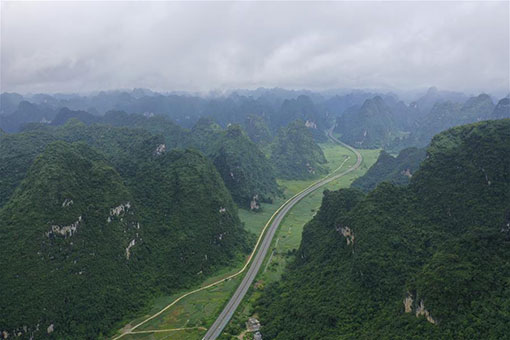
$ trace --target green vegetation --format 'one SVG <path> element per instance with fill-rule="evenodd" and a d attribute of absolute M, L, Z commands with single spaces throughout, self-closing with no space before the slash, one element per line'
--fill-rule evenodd
<path fill-rule="evenodd" d="M 222 335 L 223 339 L 229 339 L 237 336 L 246 329 L 245 324 L 249 317 L 253 316 L 255 303 L 265 291 L 265 287 L 280 280 L 286 268 L 294 259 L 301 240 L 303 228 L 308 221 L 316 214 L 320 206 L 324 190 L 335 190 L 349 187 L 354 179 L 361 175 L 376 161 L 379 150 L 360 150 L 363 156 L 363 162 L 359 169 L 329 183 L 323 188 L 312 193 L 301 201 L 287 214 L 276 233 L 271 247 L 272 251 L 266 258 L 261 271 L 257 276 L 254 287 L 252 287 Z M 327 143 L 320 146 L 328 158 L 328 165 L 333 169 L 343 171 L 356 163 L 355 155 L 347 149 L 337 144 Z M 285 195 L 289 197 L 302 190 L 314 182 L 314 180 L 307 181 L 280 181 L 281 185 L 286 188 Z M 337 168 L 343 163 L 342 169 Z M 342 161 L 349 157 L 347 162 Z"/>
<path fill-rule="evenodd" d="M 353 188 L 325 193 L 319 212 L 304 228 L 302 242 L 293 261 L 284 273 L 281 281 L 266 287 L 254 311 L 260 317 L 264 339 L 283 339 L 386 338 L 390 339 L 485 338 L 497 339 L 507 337 L 507 326 L 510 320 L 510 292 L 508 280 L 510 273 L 508 243 L 510 239 L 510 180 L 508 176 L 510 167 L 510 120 L 501 120 L 456 127 L 434 137 L 425 159 L 407 187 L 397 187 L 384 182 L 366 196 Z"/>
<path fill-rule="evenodd" d="M 45 127 L 16 135 L 1 136 L 1 158 L 9 161 L 1 165 L 3 184 L 11 193 L 1 197 L 6 201 L 0 210 L 0 238 L 4 241 L 0 250 L 0 260 L 2 264 L 0 330 L 13 334 L 20 332 L 26 336 L 66 338 L 96 338 L 106 335 L 126 318 L 142 313 L 152 298 L 185 289 L 225 267 L 241 262 L 249 248 L 250 240 L 237 215 L 237 208 L 213 164 L 197 151 L 163 151 L 158 147 L 164 142 L 163 138 L 141 130 L 97 125 L 87 126 L 75 121 L 58 128 Z"/>
<path fill-rule="evenodd" d="M 259 144 L 266 144 L 270 142 L 272 138 L 272 136 L 268 126 L 266 122 L 262 116 L 252 114 L 247 116 L 244 122 L 243 126 L 247 134 L 254 143 Z"/>
<path fill-rule="evenodd" d="M 495 108 L 491 98 L 486 94 L 481 94 L 478 96 L 470 98 L 463 104 L 447 101 L 436 103 L 428 115 L 417 121 L 417 128 L 412 131 L 409 135 L 394 141 L 390 148 L 398 150 L 410 146 L 424 147 L 429 144 L 433 136 L 438 133 L 454 126 L 495 118 L 493 112 Z"/>
<path fill-rule="evenodd" d="M 399 130 L 394 115 L 394 109 L 389 106 L 381 97 L 377 96 L 375 98 L 366 100 L 359 110 L 350 111 L 338 118 L 335 131 L 340 134 L 343 141 L 358 148 L 375 148 L 388 145 L 397 135 Z"/>
<path fill-rule="evenodd" d="M 163 116 L 147 116 L 126 113 L 121 111 L 110 111 L 103 117 L 85 116 L 85 122 L 100 122 L 102 125 L 94 125 L 96 129 L 100 126 L 125 126 L 144 130 L 156 136 L 162 136 L 165 149 L 180 148 L 195 148 L 203 152 L 208 158 L 212 160 L 235 201 L 239 206 L 249 208 L 252 204 L 254 209 L 262 202 L 269 202 L 280 194 L 275 178 L 274 171 L 268 160 L 255 143 L 250 140 L 238 125 L 231 125 L 225 130 L 208 118 L 201 118 L 191 130 L 185 130 Z M 77 118 L 84 119 L 84 113 L 77 111 L 62 110 L 58 117 L 58 121 L 67 121 L 74 118 L 73 113 Z"/>
<path fill-rule="evenodd" d="M 397 157 L 392 156 L 383 150 L 379 156 L 376 163 L 370 168 L 364 176 L 358 178 L 352 183 L 352 187 L 367 192 L 373 190 L 380 182 L 390 182 L 397 185 L 407 185 L 415 171 L 419 168 L 421 161 L 426 158 L 426 149 L 408 148 L 401 151 Z"/>
<path fill-rule="evenodd" d="M 206 290 L 187 296 L 159 316 L 140 327 L 140 330 L 150 330 L 171 329 L 183 327 L 189 319 L 189 326 L 192 320 L 197 321 L 192 325 L 207 327 L 212 323 L 227 301 L 241 278 L 241 276 L 235 279 Z M 320 189 L 300 202 L 298 206 L 292 209 L 289 217 L 285 219 L 277 235 L 280 239 L 277 245 L 277 250 L 273 259 L 278 265 L 272 265 L 263 276 L 264 281 L 269 282 L 268 278 L 272 280 L 279 278 L 278 273 L 282 272 L 288 257 L 287 252 L 297 248 L 300 242 L 302 227 L 314 213 L 313 208 L 318 209 L 322 195 Z M 240 208 L 239 215 L 245 226 L 245 229 L 258 235 L 275 210 L 283 203 L 285 199 L 281 198 L 270 204 L 262 203 L 262 209 L 259 213 Z M 320 145 L 325 151 L 326 155 L 331 156 L 329 166 L 336 169 L 343 163 L 342 170 L 355 163 L 355 159 L 351 157 L 348 162 L 343 162 L 347 155 L 353 156 L 352 152 L 336 144 L 329 143 Z M 289 198 L 314 182 L 314 180 L 306 181 L 280 181 L 281 186 L 285 188 L 285 197 Z M 342 178 L 329 185 L 333 187 L 348 186 L 358 174 L 356 172 L 348 175 L 350 178 Z M 177 294 L 171 297 L 166 297 L 153 307 L 150 313 L 157 312 L 181 294 Z M 240 265 L 234 269 L 222 273 L 208 279 L 202 286 L 232 274 L 240 269 Z M 366 154 L 365 158 L 374 162 L 377 156 L 374 151 L 370 150 L 362 153 Z M 133 325 L 143 320 L 144 318 L 129 322 Z"/>
<path fill-rule="evenodd" d="M 510 118 L 510 97 L 507 96 L 507 97 L 500 100 L 496 106 L 494 110 L 491 118 L 493 119 L 497 119 Z"/>
<path fill-rule="evenodd" d="M 259 201 L 266 202 L 270 202 L 280 194 L 276 181 L 273 169 L 265 156 L 258 148 L 256 144 L 249 140 L 249 139 L 238 125 L 231 125 L 224 131 L 218 133 L 206 149 L 206 154 L 209 155 L 231 193 L 235 201 L 242 207 L 249 208 L 255 210 L 259 210 Z"/>
<path fill-rule="evenodd" d="M 316 178 L 327 173 L 325 165 L 326 159 L 320 147 L 314 141 L 311 134 L 310 129 L 306 127 L 302 121 L 294 121 L 287 127 L 280 130 L 273 144 L 271 152 L 271 160 L 275 168 L 278 177 L 284 179 L 305 179 Z"/>

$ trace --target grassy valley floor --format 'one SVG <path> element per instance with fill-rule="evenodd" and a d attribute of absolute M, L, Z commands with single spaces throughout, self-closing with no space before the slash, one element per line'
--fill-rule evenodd
<path fill-rule="evenodd" d="M 252 288 L 231 321 L 225 332 L 236 336 L 245 330 L 244 324 L 251 315 L 252 303 L 266 284 L 279 279 L 287 263 L 292 257 L 293 252 L 300 244 L 303 225 L 311 219 L 321 204 L 323 190 L 327 189 L 334 190 L 344 187 L 349 187 L 354 179 L 363 175 L 376 160 L 380 150 L 360 150 L 363 156 L 363 162 L 359 169 L 329 183 L 322 188 L 312 193 L 299 202 L 287 215 L 273 239 L 272 250 L 268 255 L 263 266 L 256 279 L 255 289 Z M 244 273 L 216 285 L 187 296 L 156 317 L 136 328 L 132 334 L 125 335 L 122 339 L 200 339 L 205 334 L 206 330 L 213 322 L 240 282 Z M 318 180 L 297 181 L 278 180 L 284 191 L 284 197 L 277 199 L 271 204 L 262 204 L 262 211 L 257 213 L 242 209 L 239 210 L 239 215 L 247 230 L 258 236 L 267 222 L 273 214 L 286 200 Z M 342 171 L 355 164 L 356 156 L 349 150 L 339 145 L 332 143 L 325 143 L 320 145 L 328 161 L 328 167 L 331 174 L 337 171 Z M 152 308 L 143 316 L 130 322 L 131 326 L 139 323 L 162 309 L 167 305 L 186 292 L 180 292 L 170 296 L 161 297 L 155 301 Z M 202 287 L 238 272 L 244 266 L 244 262 L 233 268 L 226 269 L 207 279 L 199 286 Z M 227 334 L 222 337 L 229 338 Z"/>

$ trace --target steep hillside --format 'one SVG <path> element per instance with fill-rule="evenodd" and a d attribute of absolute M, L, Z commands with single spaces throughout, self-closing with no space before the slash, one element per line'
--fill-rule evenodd
<path fill-rule="evenodd" d="M 376 163 L 361 177 L 357 178 L 352 184 L 352 187 L 357 188 L 365 192 L 373 190 L 380 182 L 390 182 L 399 185 L 404 185 L 408 184 L 412 176 L 419 167 L 422 160 L 425 159 L 426 153 L 425 149 L 409 148 L 401 151 L 397 157 L 394 157 L 383 150 L 379 156 Z"/>
<path fill-rule="evenodd" d="M 58 126 L 63 125 L 69 120 L 74 118 L 86 124 L 99 123 L 103 117 L 95 116 L 85 111 L 76 110 L 78 111 L 71 110 L 67 108 L 61 108 L 51 122 L 51 125 Z"/>
<path fill-rule="evenodd" d="M 510 98 L 508 97 L 507 97 L 500 100 L 494 109 L 491 119 L 495 119 L 510 118 Z"/>
<path fill-rule="evenodd" d="M 234 202 L 212 162 L 196 151 L 165 151 L 163 137 L 152 136 L 147 131 L 70 122 L 59 128 L 49 128 L 20 134 L 3 136 L 23 157 L 1 171 L 19 176 L 5 186 L 16 191 L 3 199 L 7 201 L 0 210 L 0 236 L 4 241 L 0 251 L 0 261 L 3 265 L 1 291 L 0 330 L 39 338 L 51 335 L 57 338 L 96 338 L 111 331 L 116 323 L 140 309 L 156 294 L 169 294 L 202 280 L 207 275 L 238 258 L 248 251 L 247 233 L 242 229 Z M 83 142 L 76 145 L 63 142 L 49 143 L 55 139 Z M 41 143 L 30 144 L 31 138 L 46 136 Z"/>
<path fill-rule="evenodd" d="M 17 134 L 10 134 L 0 135 L 0 208 L 6 203 L 16 188 L 25 176 L 28 169 L 37 155 L 41 153 L 48 143 L 56 140 L 51 134 L 40 131 Z"/>
<path fill-rule="evenodd" d="M 315 142 L 309 130 L 302 121 L 294 121 L 285 128 L 280 130 L 272 146 L 271 157 L 271 161 L 275 168 L 277 176 L 286 179 L 301 179 L 312 178 L 327 173 L 327 171 L 323 164 L 327 162 L 321 149 Z"/>
<path fill-rule="evenodd" d="M 131 240 L 142 241 L 137 228 L 138 218 L 135 207 L 131 206 L 128 213 L 127 206 L 133 203 L 133 199 L 117 172 L 105 163 L 105 159 L 84 144 L 74 145 L 58 142 L 49 145 L 33 164 L 26 177 L 7 204 L 0 211 L 0 233 L 3 243 L 0 252 L 3 277 L 0 283 L 1 296 L 0 329 L 12 335 L 20 332 L 26 337 L 43 337 L 51 335 L 58 337 L 93 337 L 125 313 L 124 309 L 132 310 L 140 299 L 142 291 L 131 286 L 134 280 L 130 279 L 137 261 L 137 247 L 128 248 Z"/>
<path fill-rule="evenodd" d="M 5 92 L 0 94 L 0 116 L 5 116 L 9 115 L 14 112 L 17 108 L 20 102 L 23 101 L 23 96 L 19 94 L 15 93 L 9 93 Z"/>
<path fill-rule="evenodd" d="M 7 132 L 17 132 L 21 129 L 24 124 L 32 122 L 40 122 L 49 123 L 53 119 L 57 112 L 52 108 L 45 105 L 38 105 L 31 103 L 27 101 L 21 101 L 18 106 L 16 110 L 12 113 L 4 116 L 0 116 L 0 127 Z"/>
<path fill-rule="evenodd" d="M 127 114 L 121 111 L 110 111 L 98 120 L 102 124 L 88 127 L 81 126 L 77 129 L 89 131 L 88 135 L 92 134 L 98 137 L 109 134 L 107 125 L 114 126 L 136 128 L 139 132 L 163 137 L 160 144 L 164 150 L 170 150 L 176 148 L 194 148 L 200 150 L 213 161 L 235 200 L 241 207 L 248 208 L 253 200 L 271 201 L 279 192 L 275 179 L 274 172 L 267 159 L 257 146 L 242 131 L 237 125 L 230 127 L 225 130 L 209 118 L 200 118 L 191 130 L 185 130 L 163 116 Z M 75 118 L 79 119 L 82 115 L 77 111 L 64 111 L 66 119 Z M 65 139 L 75 141 L 80 132 L 73 130 L 66 134 Z M 135 131 L 123 128 L 124 130 L 116 129 L 111 131 Z M 133 144 L 136 139 L 132 141 L 125 141 L 128 145 Z M 67 124 L 69 131 L 69 127 L 77 123 Z M 97 142 L 100 138 L 92 138 Z M 71 113 L 77 113 L 76 118 Z"/>
<path fill-rule="evenodd" d="M 336 124 L 335 131 L 340 134 L 343 141 L 357 147 L 368 148 L 383 147 L 387 145 L 400 134 L 399 122 L 403 122 L 406 115 L 407 107 L 404 105 L 399 105 L 389 106 L 381 97 L 377 96 L 372 99 L 366 100 L 359 110 L 351 110 L 339 117 Z"/>
<path fill-rule="evenodd" d="M 461 104 L 448 101 L 440 102 L 436 103 L 432 108 L 429 114 L 423 117 L 417 124 L 417 128 L 408 136 L 397 142 L 400 146 L 395 149 L 399 149 L 411 146 L 423 147 L 428 144 L 434 135 L 449 128 L 459 125 L 466 124 L 488 119 L 493 119 L 493 112 L 495 107 L 490 97 L 484 93 L 477 96 L 469 98 L 465 103 Z"/>
<path fill-rule="evenodd" d="M 415 107 L 420 112 L 420 116 L 423 117 L 430 113 L 431 110 L 435 104 L 448 101 L 455 103 L 464 103 L 467 99 L 465 95 L 461 93 L 441 90 L 439 90 L 435 87 L 430 87 L 424 95 L 417 99 L 415 102 L 411 103 L 411 106 Z"/>
<path fill-rule="evenodd" d="M 256 115 L 248 115 L 245 120 L 243 124 L 244 129 L 252 141 L 257 144 L 265 144 L 270 142 L 272 138 L 271 133 L 267 124 L 263 116 Z"/>
<path fill-rule="evenodd" d="M 435 136 L 425 158 L 408 187 L 403 188 L 384 183 L 365 197 L 354 189 L 326 192 L 319 213 L 305 226 L 302 242 L 294 263 L 290 266 L 281 283 L 268 288 L 259 302 L 258 313 L 262 323 L 262 333 L 265 339 L 328 339 L 351 338 L 424 339 L 450 338 L 455 339 L 489 338 L 494 339 L 506 338 L 510 319 L 510 289 L 507 281 L 510 276 L 510 227 L 510 120 L 483 122 L 454 128 Z"/>
<path fill-rule="evenodd" d="M 301 95 L 294 99 L 288 99 L 283 102 L 279 110 L 271 118 L 272 127 L 276 131 L 281 128 L 287 126 L 291 122 L 298 120 L 305 122 L 305 124 L 309 129 L 314 139 L 318 142 L 326 141 L 327 138 L 324 132 L 328 127 L 323 116 L 309 96 Z"/>
<path fill-rule="evenodd" d="M 280 194 L 276 181 L 274 171 L 265 155 L 259 149 L 256 144 L 249 140 L 242 130 L 238 125 L 231 125 L 226 130 L 221 132 L 216 140 L 211 141 L 212 146 L 208 153 L 234 199 L 242 207 L 254 210 L 259 210 L 259 201 L 269 202 L 276 196 Z"/>

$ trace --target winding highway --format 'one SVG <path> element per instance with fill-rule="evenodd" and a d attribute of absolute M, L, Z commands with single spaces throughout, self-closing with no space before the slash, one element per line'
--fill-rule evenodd
<path fill-rule="evenodd" d="M 287 213 L 291 210 L 293 206 L 306 196 L 322 186 L 343 176 L 359 168 L 363 159 L 361 155 L 357 150 L 334 137 L 332 133 L 333 128 L 327 131 L 328 137 L 333 141 L 347 148 L 355 154 L 357 158 L 355 165 L 340 173 L 332 176 L 328 176 L 320 180 L 302 191 L 289 200 L 279 211 L 272 222 L 245 276 L 235 292 L 218 317 L 209 329 L 202 340 L 213 340 L 217 338 L 226 326 L 241 302 L 255 278 L 259 270 L 270 247 L 273 238 L 277 229 Z"/>

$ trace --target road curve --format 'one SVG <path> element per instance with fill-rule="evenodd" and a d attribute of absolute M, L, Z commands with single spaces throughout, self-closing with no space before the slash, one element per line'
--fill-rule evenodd
<path fill-rule="evenodd" d="M 226 326 L 241 302 L 246 293 L 254 280 L 259 270 L 268 251 L 275 233 L 280 224 L 285 216 L 293 206 L 306 196 L 320 187 L 359 168 L 363 159 L 360 153 L 352 147 L 340 141 L 332 135 L 332 129 L 326 131 L 329 138 L 335 142 L 347 148 L 355 154 L 357 158 L 355 165 L 339 174 L 328 176 L 305 189 L 290 200 L 286 204 L 275 217 L 270 226 L 261 244 L 259 249 L 252 262 L 245 276 L 235 292 L 223 310 L 213 324 L 208 330 L 202 340 L 215 340 L 221 333 Z"/>

